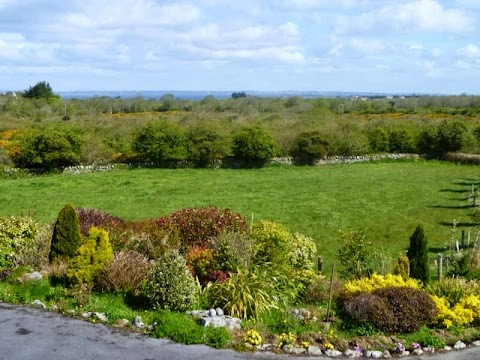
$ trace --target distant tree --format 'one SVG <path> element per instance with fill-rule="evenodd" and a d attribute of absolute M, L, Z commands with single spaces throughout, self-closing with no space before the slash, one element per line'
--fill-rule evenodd
<path fill-rule="evenodd" d="M 409 247 L 407 251 L 407 256 L 409 260 L 410 266 L 410 277 L 417 279 L 423 282 L 424 284 L 428 284 L 430 278 L 430 274 L 428 257 L 428 253 L 427 240 L 424 234 L 423 227 L 422 225 L 418 225 L 410 238 L 410 242 Z"/>
<path fill-rule="evenodd" d="M 202 123 L 191 127 L 188 131 L 188 146 L 189 158 L 194 162 L 196 166 L 205 167 L 213 164 L 216 160 L 220 160 L 227 156 L 229 149 L 229 144 L 218 128 Z"/>
<path fill-rule="evenodd" d="M 243 91 L 241 92 L 233 92 L 231 96 L 233 99 L 244 98 L 242 97 L 247 97 L 247 94 Z"/>
<path fill-rule="evenodd" d="M 278 143 L 276 141 L 271 135 L 263 126 L 258 125 L 256 126 L 246 126 L 233 133 L 233 154 L 235 158 L 249 162 L 253 165 L 261 165 L 267 162 L 271 158 L 277 155 L 279 151 Z"/>
<path fill-rule="evenodd" d="M 75 129 L 54 129 L 41 130 L 28 133 L 22 136 L 19 143 L 20 150 L 14 157 L 14 161 L 17 166 L 27 168 L 41 168 L 48 171 L 65 166 L 77 165 L 80 159 L 83 142 L 83 138 L 79 131 Z"/>
<path fill-rule="evenodd" d="M 53 93 L 53 91 L 49 83 L 44 81 L 41 81 L 36 84 L 32 87 L 33 86 L 28 87 L 30 88 L 24 92 L 23 95 L 25 98 L 38 99 L 43 99 L 47 100 L 50 98 L 58 98 L 59 96 Z"/>
<path fill-rule="evenodd" d="M 294 142 L 291 152 L 292 156 L 296 158 L 298 162 L 299 161 L 312 164 L 316 160 L 328 155 L 329 147 L 328 141 L 326 140 L 324 136 L 317 131 L 312 131 L 308 132 L 301 133 L 297 136 Z"/>
<path fill-rule="evenodd" d="M 163 162 L 168 161 L 176 161 L 186 159 L 188 154 L 187 149 L 187 138 L 184 132 L 178 125 L 165 120 L 152 122 L 140 128 L 133 141 L 132 148 L 138 155 L 139 159 L 143 161 Z"/>

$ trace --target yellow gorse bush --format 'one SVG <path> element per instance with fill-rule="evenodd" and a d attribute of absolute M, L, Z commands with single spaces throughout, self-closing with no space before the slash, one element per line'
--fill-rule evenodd
<path fill-rule="evenodd" d="M 244 339 L 243 337 L 244 342 L 245 342 L 252 345 L 261 345 L 262 341 L 262 338 L 259 332 L 253 329 L 249 329 L 245 334 Z"/>
<path fill-rule="evenodd" d="M 393 287 L 409 287 L 421 290 L 422 286 L 418 280 L 410 278 L 404 279 L 402 276 L 389 274 L 385 275 L 374 274 L 369 278 L 364 278 L 350 281 L 344 284 L 344 291 L 348 294 L 359 292 L 367 292 L 369 293 L 375 290 L 380 288 Z"/>
<path fill-rule="evenodd" d="M 456 304 L 452 307 L 444 297 L 440 297 L 433 295 L 431 295 L 439 311 L 437 320 L 438 324 L 442 325 L 448 328 L 454 325 L 464 326 L 469 325 L 480 320 L 480 297 L 475 295 L 469 295 L 464 297 Z"/>

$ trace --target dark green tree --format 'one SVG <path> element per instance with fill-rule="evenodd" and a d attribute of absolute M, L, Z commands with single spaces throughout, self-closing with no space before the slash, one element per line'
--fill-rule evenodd
<path fill-rule="evenodd" d="M 428 284 L 430 277 L 430 273 L 428 257 L 428 253 L 427 240 L 424 234 L 423 227 L 422 225 L 418 225 L 410 238 L 410 243 L 407 252 L 407 256 L 409 260 L 410 266 L 410 277 L 420 280 L 423 284 Z"/>
<path fill-rule="evenodd" d="M 76 256 L 81 243 L 81 236 L 79 219 L 74 207 L 70 204 L 66 204 L 60 211 L 54 226 L 49 257 L 50 263 L 56 259 L 68 259 Z"/>
<path fill-rule="evenodd" d="M 323 135 L 316 131 L 307 132 L 301 133 L 295 138 L 294 143 L 292 147 L 291 154 L 298 161 L 308 163 L 310 164 L 319 159 L 328 155 L 329 150 L 329 146 L 328 142 Z"/>
<path fill-rule="evenodd" d="M 161 163 L 165 162 L 182 160 L 186 159 L 188 155 L 187 148 L 187 138 L 184 132 L 178 125 L 165 120 L 160 120 L 148 124 L 140 128 L 133 141 L 132 148 L 137 154 L 139 159 L 143 161 L 149 161 Z"/>
<path fill-rule="evenodd" d="M 191 127 L 188 131 L 188 147 L 189 157 L 197 167 L 205 167 L 213 165 L 216 160 L 221 160 L 226 157 L 229 151 L 229 143 L 226 138 L 226 136 L 222 136 L 220 129 L 212 125 L 204 124 L 202 123 Z"/>
<path fill-rule="evenodd" d="M 246 126 L 233 133 L 233 154 L 235 158 L 248 162 L 253 165 L 263 165 L 271 158 L 277 155 L 279 151 L 278 143 L 276 141 L 272 136 L 263 126 L 258 125 L 256 126 Z"/>
<path fill-rule="evenodd" d="M 31 168 L 40 168 L 46 171 L 50 171 L 59 167 L 77 165 L 80 160 L 82 148 L 84 142 L 82 136 L 78 130 L 71 128 L 57 128 L 51 129 L 47 129 L 39 130 L 28 133 L 20 138 L 20 151 L 14 157 L 14 162 L 18 167 Z"/>
<path fill-rule="evenodd" d="M 43 99 L 47 100 L 50 98 L 54 97 L 58 97 L 58 95 L 55 95 L 49 83 L 44 81 L 42 81 L 33 86 L 30 86 L 28 90 L 25 91 L 23 95 L 25 98 L 38 99 Z"/>

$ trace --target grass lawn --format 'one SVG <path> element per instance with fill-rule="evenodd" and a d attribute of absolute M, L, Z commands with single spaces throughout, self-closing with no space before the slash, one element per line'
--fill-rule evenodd
<path fill-rule="evenodd" d="M 53 222 L 62 206 L 69 202 L 78 207 L 96 208 L 126 219 L 142 219 L 159 217 L 185 207 L 212 205 L 240 212 L 249 220 L 269 219 L 281 222 L 292 230 L 313 237 L 318 245 L 319 253 L 324 255 L 327 263 L 331 262 L 338 248 L 340 229 L 367 227 L 367 239 L 395 254 L 407 247 L 409 238 L 418 223 L 422 223 L 433 254 L 439 252 L 450 240 L 453 219 L 459 220 L 458 237 L 462 230 L 474 229 L 470 216 L 473 211 L 469 197 L 472 183 L 480 184 L 480 174 L 478 167 L 433 161 L 418 160 L 413 162 L 378 162 L 311 167 L 272 167 L 244 170 L 222 169 L 141 169 L 77 175 L 53 175 L 16 179 L 0 179 L 0 215 L 15 215 L 33 212 L 36 219 L 45 223 Z"/>

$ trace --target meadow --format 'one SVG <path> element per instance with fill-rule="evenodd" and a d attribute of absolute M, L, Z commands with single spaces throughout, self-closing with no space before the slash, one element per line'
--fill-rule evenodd
<path fill-rule="evenodd" d="M 312 237 L 316 242 L 319 254 L 324 256 L 327 263 L 332 262 L 339 247 L 339 230 L 367 228 L 367 239 L 394 257 L 407 248 L 410 235 L 418 224 L 423 224 L 432 256 L 451 245 L 453 220 L 458 220 L 456 239 L 463 230 L 476 229 L 471 217 L 473 212 L 471 194 L 472 184 L 478 185 L 480 179 L 477 167 L 436 161 L 417 160 L 413 161 L 391 161 L 315 166 L 274 166 L 257 169 L 139 169 L 75 175 L 50 175 L 13 179 L 0 179 L 0 216 L 32 213 L 37 220 L 43 223 L 53 223 L 60 209 L 68 202 L 80 207 L 95 208 L 128 220 L 135 220 L 157 218 L 185 207 L 210 206 L 229 208 L 244 215 L 250 222 L 265 219 L 278 221 L 293 231 Z"/>

